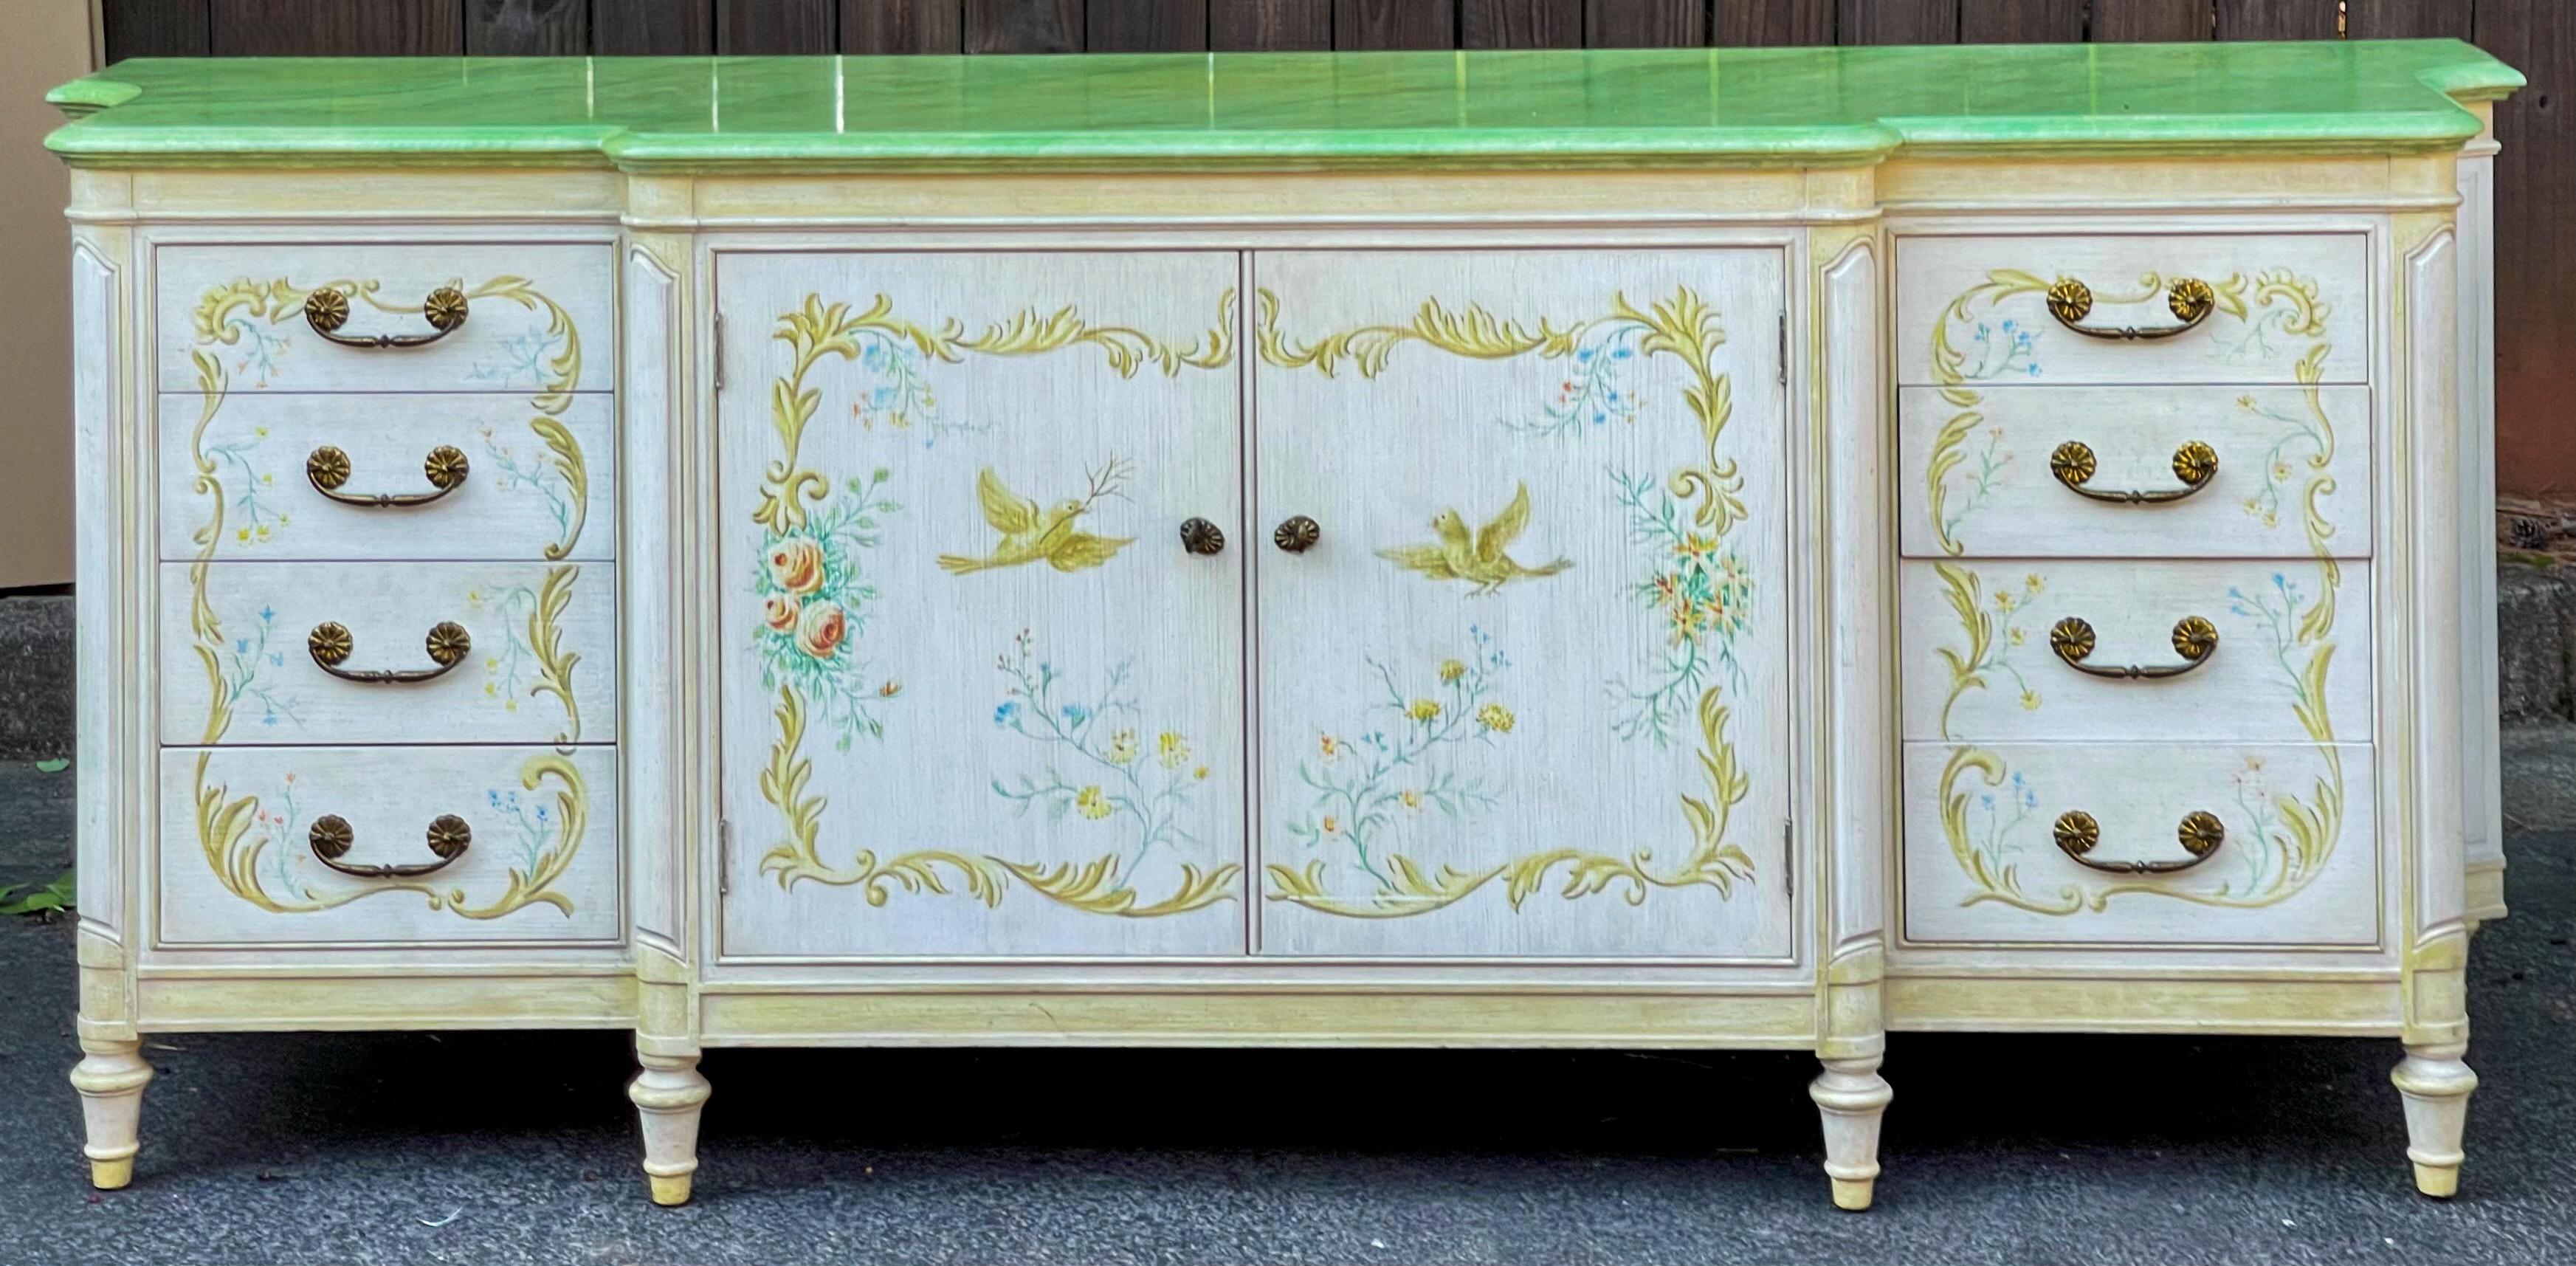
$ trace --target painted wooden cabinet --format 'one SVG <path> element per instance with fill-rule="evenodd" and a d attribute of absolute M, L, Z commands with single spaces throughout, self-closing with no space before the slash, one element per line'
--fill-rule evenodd
<path fill-rule="evenodd" d="M 2327 45 L 1027 59 L 136 63 L 57 90 L 72 167 L 82 652 L 80 1089 L 97 1184 L 134 1176 L 146 1033 L 213 1029 L 599 1027 L 630 1031 L 652 1197 L 692 1192 L 710 1046 L 1063 1045 L 1775 1047 L 1810 1051 L 1834 1202 L 1873 1200 L 1890 1031 L 2246 1032 L 2395 1038 L 2416 1186 L 2450 1195 L 2463 1162 L 2468 938 L 2503 909 L 2495 798 L 2488 394 L 2492 106 L 2520 77 L 2456 41 Z"/>

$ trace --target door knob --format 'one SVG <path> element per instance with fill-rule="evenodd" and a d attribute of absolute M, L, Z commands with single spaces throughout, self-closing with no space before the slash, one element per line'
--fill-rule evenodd
<path fill-rule="evenodd" d="M 1223 532 L 1213 523 L 1203 518 L 1192 517 L 1180 525 L 1179 534 L 1185 550 L 1196 555 L 1215 555 L 1223 550 L 1226 542 Z"/>
<path fill-rule="evenodd" d="M 1291 553 L 1303 553 L 1316 544 L 1320 536 L 1320 526 L 1313 518 L 1298 514 L 1281 522 L 1275 531 L 1273 539 L 1278 548 Z"/>

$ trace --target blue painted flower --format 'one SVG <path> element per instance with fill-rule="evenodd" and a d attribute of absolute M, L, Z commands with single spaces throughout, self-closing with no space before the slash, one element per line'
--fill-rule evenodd
<path fill-rule="evenodd" d="M 998 726 L 1006 726 L 1011 724 L 1017 713 L 1019 706 L 1017 701 L 1005 701 L 994 710 L 994 723 Z"/>
<path fill-rule="evenodd" d="M 1062 705 L 1061 712 L 1068 723 L 1078 728 L 1085 724 L 1090 716 L 1089 710 L 1078 704 Z"/>
<path fill-rule="evenodd" d="M 273 608 L 263 607 L 260 613 L 260 619 L 265 623 L 273 622 L 275 618 L 275 613 Z"/>

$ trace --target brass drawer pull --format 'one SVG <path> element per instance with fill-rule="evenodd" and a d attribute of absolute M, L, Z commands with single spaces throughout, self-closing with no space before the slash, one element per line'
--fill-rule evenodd
<path fill-rule="evenodd" d="M 332 675 L 348 681 L 376 684 L 424 682 L 439 677 L 463 661 L 471 652 L 471 638 L 466 628 L 453 622 L 439 622 L 425 637 L 426 652 L 437 667 L 426 669 L 385 670 L 350 670 L 342 667 L 354 649 L 352 633 L 339 622 L 326 622 L 315 627 L 308 636 L 308 651 L 315 664 Z"/>
<path fill-rule="evenodd" d="M 339 332 L 350 316 L 350 293 L 335 287 L 325 287 L 309 293 L 302 310 L 309 327 L 319 336 L 339 345 L 361 348 L 408 348 L 432 344 L 465 323 L 468 313 L 468 299 L 462 291 L 452 286 L 435 289 L 424 300 L 421 313 L 433 332 L 426 334 L 345 335 Z"/>
<path fill-rule="evenodd" d="M 2062 442 L 2052 453 L 2049 462 L 2051 474 L 2069 490 L 2092 500 L 2131 505 L 2172 503 L 2185 499 L 2207 487 L 2217 472 L 2219 460 L 2212 446 L 2194 439 L 2176 449 L 2170 466 L 2184 486 L 2178 489 L 2148 490 L 2098 490 L 2086 486 L 2097 470 L 2096 456 L 2089 446 L 2079 441 Z"/>
<path fill-rule="evenodd" d="M 354 494 L 340 491 L 353 469 L 347 453 L 334 446 L 325 445 L 312 451 L 305 466 L 309 481 L 316 491 L 335 502 L 361 507 L 384 508 L 418 506 L 435 502 L 464 483 L 470 471 L 467 455 L 453 446 L 440 445 L 430 451 L 423 462 L 424 475 L 435 490 L 427 493 L 392 493 Z"/>
<path fill-rule="evenodd" d="M 2094 666 L 2084 662 L 2097 647 L 2094 628 L 2080 617 L 2064 617 L 2051 628 L 2049 638 L 2052 651 L 2068 666 L 2092 676 L 2130 680 L 2162 679 L 2180 676 L 2206 664 L 2218 646 L 2219 636 L 2214 624 L 2201 616 L 2188 616 L 2174 624 L 2170 643 L 2185 662 L 2173 665 Z"/>
<path fill-rule="evenodd" d="M 354 831 L 349 821 L 337 815 L 325 815 L 315 820 L 308 833 L 308 843 L 315 857 L 334 871 L 362 878 L 403 878 L 421 876 L 440 870 L 461 856 L 471 843 L 471 828 L 460 816 L 442 815 L 432 821 L 426 832 L 427 847 L 439 860 L 426 863 L 379 865 L 353 865 L 341 861 L 354 843 Z"/>
<path fill-rule="evenodd" d="M 2075 809 L 2057 817 L 2052 833 L 2057 846 L 2077 863 L 2095 870 L 2121 874 L 2167 874 L 2189 869 L 2210 857 L 2226 839 L 2224 825 L 2214 814 L 2195 810 L 2185 815 L 2177 826 L 2176 837 L 2189 858 L 2176 860 L 2106 862 L 2092 859 L 2089 855 L 2099 841 L 2099 822 L 2088 813 Z"/>
<path fill-rule="evenodd" d="M 2197 327 L 2215 308 L 2215 296 L 2209 284 L 2193 278 L 2175 278 L 2165 289 L 2168 309 L 2182 324 L 2164 327 L 2096 326 L 2083 323 L 2093 308 L 2094 296 L 2085 282 L 2069 277 L 2061 277 L 2046 293 L 2046 304 L 2051 314 L 2065 327 L 2084 336 L 2113 340 L 2154 340 L 2174 337 Z"/>
<path fill-rule="evenodd" d="M 1192 517 L 1179 526 L 1180 537 L 1186 551 L 1195 555 L 1209 556 L 1221 553 L 1226 543 L 1223 532 L 1213 523 L 1203 518 Z"/>
<path fill-rule="evenodd" d="M 1304 515 L 1297 515 L 1282 521 L 1274 531 L 1274 544 L 1281 550 L 1292 553 L 1303 553 L 1312 548 L 1320 539 L 1320 525 L 1313 519 Z"/>

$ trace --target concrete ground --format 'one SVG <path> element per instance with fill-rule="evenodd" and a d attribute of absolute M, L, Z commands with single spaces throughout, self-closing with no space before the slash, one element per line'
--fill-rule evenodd
<path fill-rule="evenodd" d="M 466 1263 L 1293 1263 L 2140 1263 L 2564 1263 L 2576 1253 L 2576 795 L 2576 728 L 2513 737 L 2511 917 L 2478 936 L 2471 971 L 2477 1096 L 2462 1197 L 2439 1203 L 2412 1194 L 2388 1041 L 1895 1035 L 1879 1208 L 1852 1216 L 1828 1207 L 1803 1055 L 1515 1052 L 714 1052 L 697 1203 L 662 1211 L 645 1202 L 623 1084 L 629 1055 L 617 1034 L 171 1036 L 153 1039 L 139 1180 L 122 1193 L 91 1193 L 78 1154 L 69 925 L 0 918 L 1 1264 Z M 0 852 L 0 881 L 51 876 L 67 825 L 68 777 L 0 765 Z"/>

